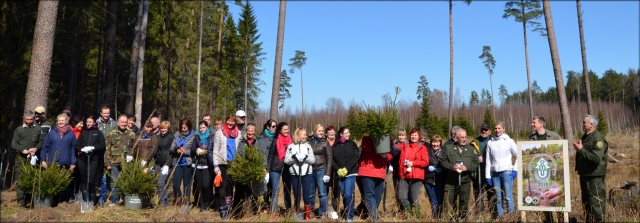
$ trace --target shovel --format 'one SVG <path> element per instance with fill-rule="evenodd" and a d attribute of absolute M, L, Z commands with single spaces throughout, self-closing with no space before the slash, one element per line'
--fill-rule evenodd
<path fill-rule="evenodd" d="M 180 213 L 188 213 L 191 207 L 190 202 L 190 196 L 183 196 L 182 204 L 180 208 Z M 195 180 L 195 175 L 197 168 L 197 163 L 199 163 L 199 159 L 202 157 L 198 157 L 198 160 L 194 163 L 192 160 L 193 172 L 192 177 L 190 185 L 192 187 L 194 187 Z M 190 187 L 189 189 L 185 188 L 185 194 L 188 194 L 186 193 L 192 190 Z"/>
<path fill-rule="evenodd" d="M 292 218 L 302 221 L 304 220 L 304 214 L 305 214 L 304 210 L 300 208 L 300 204 L 302 201 L 302 196 L 303 198 L 302 191 L 302 174 L 301 176 L 303 163 L 299 162 L 297 163 L 298 167 L 298 174 L 297 172 L 299 182 L 298 183 L 298 195 L 296 198 L 297 201 L 295 205 L 296 209 L 292 214 Z M 296 172 L 295 168 L 294 167 L 294 172 Z"/>
<path fill-rule="evenodd" d="M 91 167 L 90 169 L 91 157 L 91 153 L 85 153 L 87 156 L 87 182 L 87 193 L 85 194 L 83 190 L 82 194 L 86 197 L 82 199 L 81 206 L 81 211 L 82 213 L 89 212 L 93 206 L 93 201 L 91 201 L 91 196 L 89 196 L 91 190 L 90 189 L 90 173 Z"/>

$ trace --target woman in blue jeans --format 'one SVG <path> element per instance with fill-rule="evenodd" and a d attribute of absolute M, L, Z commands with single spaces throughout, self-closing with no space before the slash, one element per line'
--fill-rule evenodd
<path fill-rule="evenodd" d="M 441 150 L 442 141 L 442 137 L 438 135 L 433 135 L 430 140 L 431 145 L 428 151 L 429 155 L 429 165 L 427 169 L 423 183 L 432 207 L 432 213 L 433 217 L 437 219 L 442 212 L 442 207 L 444 196 L 444 189 L 446 181 L 446 173 L 440 165 L 439 167 L 439 161 Z"/>
<path fill-rule="evenodd" d="M 497 122 L 494 128 L 495 134 L 488 143 L 487 147 L 485 164 L 487 170 L 485 175 L 488 185 L 493 186 L 496 193 L 497 205 L 496 209 L 498 217 L 502 216 L 504 213 L 502 202 L 503 194 L 507 202 L 508 213 L 514 212 L 514 205 L 512 189 L 513 189 L 513 181 L 517 175 L 516 168 L 517 165 L 512 164 L 512 157 L 517 155 L 517 147 L 515 143 L 505 132 L 504 123 L 502 122 Z"/>
<path fill-rule="evenodd" d="M 314 134 L 308 137 L 307 142 L 311 145 L 315 157 L 315 161 L 312 166 L 313 170 L 312 177 L 313 175 L 315 187 L 310 195 L 311 210 L 315 209 L 315 192 L 317 188 L 320 206 L 315 216 L 323 216 L 327 210 L 328 200 L 326 186 L 330 179 L 332 158 L 332 153 L 330 145 L 324 137 L 325 133 L 323 125 L 318 124 L 314 127 L 313 133 Z"/>
<path fill-rule="evenodd" d="M 295 211 L 298 211 L 301 196 L 304 203 L 304 219 L 309 221 L 311 211 L 310 198 L 312 194 L 313 185 L 315 181 L 312 175 L 313 170 L 311 165 L 315 162 L 315 158 L 312 147 L 306 142 L 307 139 L 306 130 L 302 128 L 298 128 L 295 132 L 295 143 L 288 145 L 284 161 L 286 164 L 290 165 L 289 170 L 291 175 L 294 197 Z"/>
<path fill-rule="evenodd" d="M 335 173 L 339 177 L 338 182 L 341 194 L 343 198 L 343 204 L 345 208 L 345 216 L 348 222 L 352 222 L 354 214 L 354 200 L 353 194 L 355 187 L 356 179 L 358 171 L 359 151 L 358 147 L 354 141 L 350 140 L 350 134 L 349 129 L 345 127 L 341 127 L 338 132 L 340 137 L 336 143 L 332 147 L 333 157 L 332 168 Z"/>
<path fill-rule="evenodd" d="M 282 181 L 284 185 L 283 191 L 285 207 L 287 210 L 291 208 L 290 189 L 291 191 L 291 176 L 288 170 L 288 166 L 284 162 L 287 146 L 293 143 L 290 134 L 289 125 L 285 122 L 280 122 L 276 127 L 276 134 L 269 149 L 267 161 L 267 168 L 269 171 L 269 181 L 272 186 L 271 205 L 270 209 L 273 221 L 277 219 L 278 195 L 279 191 L 280 179 L 282 176 Z"/>

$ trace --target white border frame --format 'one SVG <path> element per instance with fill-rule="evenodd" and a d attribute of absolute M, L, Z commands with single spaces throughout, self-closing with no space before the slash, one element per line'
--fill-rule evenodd
<path fill-rule="evenodd" d="M 568 140 L 548 140 L 546 141 L 517 141 L 517 166 L 518 174 L 517 178 L 518 182 L 518 194 L 517 192 L 518 210 L 521 211 L 541 211 L 564 212 L 571 212 L 571 204 L 570 177 L 571 171 L 569 168 Z M 524 202 L 522 198 L 524 190 L 523 179 L 523 166 L 528 164 L 523 163 L 522 150 L 522 145 L 533 145 L 559 144 L 563 144 L 563 157 L 562 155 L 563 163 L 564 189 L 565 203 L 565 207 L 548 207 L 528 206 L 524 206 Z"/>

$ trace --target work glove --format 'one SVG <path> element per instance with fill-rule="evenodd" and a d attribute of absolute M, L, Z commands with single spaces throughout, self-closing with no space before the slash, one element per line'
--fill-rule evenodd
<path fill-rule="evenodd" d="M 493 183 L 491 178 L 486 178 L 486 182 L 489 187 L 493 187 Z"/>
<path fill-rule="evenodd" d="M 345 167 L 342 168 L 337 171 L 338 176 L 343 177 L 345 177 L 346 176 L 348 172 Z"/>
<path fill-rule="evenodd" d="M 304 159 L 308 156 L 300 154 L 296 154 L 295 156 L 299 163 L 305 162 L 304 161 Z"/>
<path fill-rule="evenodd" d="M 127 155 L 126 160 L 127 163 L 132 161 L 133 159 L 133 157 L 132 156 L 128 156 Z"/>
<path fill-rule="evenodd" d="M 141 166 L 144 167 L 146 163 L 146 161 L 144 160 L 141 161 Z"/>
<path fill-rule="evenodd" d="M 264 183 L 267 184 L 269 183 L 269 177 L 270 179 L 269 173 L 266 173 L 264 179 Z"/>
<path fill-rule="evenodd" d="M 512 169 L 511 174 L 512 180 L 515 180 L 517 177 L 517 171 L 513 170 Z"/>
<path fill-rule="evenodd" d="M 31 156 L 30 157 L 30 164 L 33 166 L 35 166 L 37 162 L 38 159 L 37 156 L 33 155 Z"/>
<path fill-rule="evenodd" d="M 428 169 L 430 172 L 433 172 L 437 169 L 433 166 L 429 166 Z"/>
<path fill-rule="evenodd" d="M 391 165 L 389 165 L 388 170 L 389 168 L 389 172 L 393 172 L 393 166 Z"/>
<path fill-rule="evenodd" d="M 323 181 L 324 183 L 328 183 L 330 179 L 330 177 L 325 175 L 324 177 L 323 175 Z"/>
<path fill-rule="evenodd" d="M 161 174 L 163 175 L 167 175 L 169 171 L 169 167 L 166 165 L 164 165 L 161 169 Z"/>
<path fill-rule="evenodd" d="M 216 187 L 220 187 L 223 180 L 221 176 L 221 175 L 218 174 L 218 176 L 217 174 L 214 180 L 214 186 Z"/>

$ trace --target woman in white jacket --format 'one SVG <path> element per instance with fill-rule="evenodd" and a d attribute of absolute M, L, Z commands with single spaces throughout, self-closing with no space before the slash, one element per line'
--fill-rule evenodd
<path fill-rule="evenodd" d="M 291 174 L 292 185 L 294 193 L 294 207 L 299 209 L 300 196 L 299 192 L 300 190 L 299 186 L 302 185 L 303 199 L 305 206 L 305 210 L 304 219 L 306 220 L 310 219 L 310 198 L 312 195 L 315 181 L 312 174 L 313 172 L 311 165 L 315 162 L 315 159 L 312 147 L 307 142 L 306 130 L 302 128 L 298 128 L 295 133 L 294 143 L 289 145 L 287 148 L 284 162 L 290 166 L 289 170 Z"/>
<path fill-rule="evenodd" d="M 517 147 L 515 143 L 505 132 L 504 123 L 502 122 L 496 122 L 494 130 L 495 134 L 488 143 L 486 155 L 486 176 L 487 184 L 493 187 L 496 192 L 497 217 L 503 216 L 504 212 L 502 204 L 503 193 L 507 203 L 508 213 L 514 212 L 513 189 L 513 181 L 517 176 L 517 164 L 512 164 L 512 157 L 517 155 Z"/>

